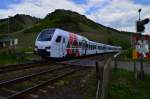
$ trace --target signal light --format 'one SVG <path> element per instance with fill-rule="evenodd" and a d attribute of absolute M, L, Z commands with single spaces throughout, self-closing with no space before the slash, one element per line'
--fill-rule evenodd
<path fill-rule="evenodd" d="M 141 20 L 137 21 L 136 26 L 137 24 L 137 32 L 143 32 L 145 30 L 145 26 L 144 25 L 149 23 L 149 18 L 146 18 L 146 19 L 139 21 Z"/>
<path fill-rule="evenodd" d="M 144 24 L 144 25 L 149 23 L 149 18 L 147 18 L 143 20 L 142 19 L 141 23 Z"/>

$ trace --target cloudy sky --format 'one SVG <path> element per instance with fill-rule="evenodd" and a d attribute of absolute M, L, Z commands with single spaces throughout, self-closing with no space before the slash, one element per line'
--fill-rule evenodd
<path fill-rule="evenodd" d="M 16 14 L 26 14 L 37 17 L 42 18 L 43 18 L 49 13 L 55 10 L 56 9 L 65 9 L 75 11 L 81 14 L 83 14 L 85 15 L 92 20 L 96 22 L 119 30 L 126 31 L 131 31 L 135 32 L 135 22 L 138 18 L 138 9 L 140 8 L 142 9 L 141 16 L 142 19 L 149 17 L 150 19 L 150 0 L 0 0 L 0 19 L 5 18 L 9 17 L 7 16 L 12 16 Z M 145 32 L 146 34 L 150 34 L 150 22 L 146 27 Z"/>

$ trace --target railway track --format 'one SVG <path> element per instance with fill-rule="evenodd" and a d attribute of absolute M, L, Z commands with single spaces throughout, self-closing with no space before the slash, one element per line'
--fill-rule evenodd
<path fill-rule="evenodd" d="M 49 63 L 49 65 L 54 63 L 54 61 L 49 61 L 51 62 L 47 61 L 37 61 L 28 63 L 20 64 L 13 65 L 1 66 L 0 69 L 0 74 L 7 73 L 8 72 L 15 71 L 19 70 L 32 68 L 39 67 L 44 65 L 48 65 Z M 87 58 L 88 59 L 92 59 L 93 60 L 97 59 L 98 56 L 93 56 L 95 57 L 91 56 L 87 56 L 86 58 L 81 58 L 82 59 L 86 59 Z M 110 54 L 106 55 L 105 55 L 101 54 L 104 56 L 104 57 L 98 57 L 102 59 L 106 59 L 104 58 L 105 57 L 107 57 L 113 54 L 108 55 Z"/>
<path fill-rule="evenodd" d="M 75 71 L 80 69 L 76 67 L 67 66 L 63 66 L 61 65 L 56 67 L 54 66 L 50 69 L 46 71 L 30 75 L 22 77 L 20 77 L 6 81 L 0 83 L 0 99 L 19 99 L 24 95 L 42 87 L 46 85 L 50 82 L 54 81 L 64 76 L 74 72 Z M 26 84 L 28 85 L 23 88 L 17 88 L 17 86 L 26 85 Z"/>
<path fill-rule="evenodd" d="M 0 69 L 0 74 L 1 74 L 14 71 L 25 69 L 34 68 L 47 65 L 50 64 L 54 63 L 53 62 L 43 61 L 37 61 L 28 63 L 20 64 L 13 65 L 1 66 Z"/>
<path fill-rule="evenodd" d="M 21 97 L 41 88 L 49 84 L 49 82 L 52 82 L 58 79 L 76 71 L 82 68 L 80 67 L 73 66 L 73 64 L 65 64 L 50 62 L 41 61 L 39 62 L 29 63 L 25 64 L 13 65 L 0 67 L 0 75 L 4 75 L 8 73 L 19 71 L 24 71 L 26 69 L 31 69 L 35 68 L 36 69 L 46 67 L 43 71 L 38 72 L 26 75 L 20 75 L 20 76 L 9 79 L 2 81 L 0 81 L 0 99 L 21 99 Z M 95 58 L 90 57 L 87 59 L 92 60 L 97 60 L 97 59 L 96 55 Z M 101 58 L 99 59 L 101 60 L 105 59 L 103 58 L 105 57 Z M 84 57 L 83 59 L 85 59 Z"/>

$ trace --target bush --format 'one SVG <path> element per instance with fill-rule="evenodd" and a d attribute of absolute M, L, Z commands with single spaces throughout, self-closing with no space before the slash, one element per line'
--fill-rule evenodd
<path fill-rule="evenodd" d="M 127 49 L 131 47 L 131 45 L 129 41 L 123 40 L 118 38 L 110 37 L 108 38 L 108 42 L 110 45 L 121 46 L 123 49 Z"/>

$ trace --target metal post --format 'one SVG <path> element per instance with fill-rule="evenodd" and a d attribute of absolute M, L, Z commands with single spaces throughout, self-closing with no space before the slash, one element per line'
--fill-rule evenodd
<path fill-rule="evenodd" d="M 139 77 L 140 75 L 140 80 L 143 80 L 144 79 L 144 75 L 143 64 L 143 55 L 141 55 L 140 60 L 140 73 Z"/>
<path fill-rule="evenodd" d="M 115 69 L 119 68 L 118 67 L 117 60 L 117 58 L 114 59 L 115 65 Z"/>
<path fill-rule="evenodd" d="M 120 53 L 121 55 L 121 52 L 118 52 L 118 53 L 114 55 L 114 65 L 116 70 L 118 67 L 118 62 L 117 58 Z"/>
<path fill-rule="evenodd" d="M 104 70 L 103 72 L 104 68 L 103 66 L 99 66 L 99 64 L 100 63 L 96 62 L 96 69 L 97 83 L 97 88 L 96 95 L 95 99 L 98 99 L 98 97 L 101 97 L 102 93 L 103 77 L 103 74 Z"/>
<path fill-rule="evenodd" d="M 143 80 L 144 78 L 143 63 L 143 59 L 144 57 L 142 53 L 141 52 L 140 59 L 140 73 L 139 77 L 140 75 L 140 80 Z M 143 42 L 142 32 L 141 35 L 141 41 Z"/>
<path fill-rule="evenodd" d="M 100 75 L 99 66 L 98 62 L 96 60 L 96 74 L 98 81 L 100 79 Z"/>
<path fill-rule="evenodd" d="M 9 15 L 8 17 L 8 35 L 9 33 Z"/>
<path fill-rule="evenodd" d="M 98 99 L 99 95 L 100 87 L 100 78 L 99 65 L 97 61 L 96 60 L 95 66 L 96 64 L 96 72 L 97 84 L 96 96 L 95 99 Z"/>
<path fill-rule="evenodd" d="M 134 60 L 134 76 L 136 80 L 137 78 L 137 71 L 136 64 L 136 60 Z"/>
<path fill-rule="evenodd" d="M 142 79 L 143 81 L 144 77 L 143 64 L 143 58 L 144 58 L 142 53 L 141 52 L 140 59 L 140 72 L 139 77 L 141 81 Z M 141 9 L 138 10 L 139 14 L 139 22 L 141 20 L 140 17 L 140 15 Z M 140 33 L 141 39 L 142 43 L 143 41 L 142 32 Z"/>
<path fill-rule="evenodd" d="M 140 15 L 141 9 L 138 10 L 139 14 L 139 22 L 140 20 Z"/>

